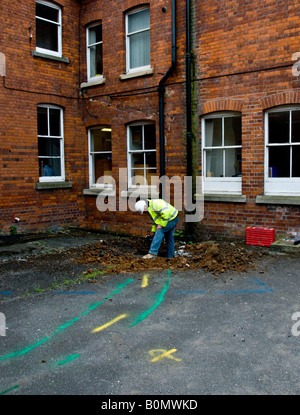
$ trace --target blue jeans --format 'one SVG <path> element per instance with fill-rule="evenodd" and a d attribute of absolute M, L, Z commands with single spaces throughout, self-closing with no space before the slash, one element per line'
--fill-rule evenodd
<path fill-rule="evenodd" d="M 167 245 L 167 258 L 173 258 L 175 249 L 174 244 L 174 238 L 175 228 L 178 222 L 179 218 L 178 215 L 176 218 L 169 222 L 166 226 L 156 230 L 155 234 L 152 241 L 150 248 L 149 253 L 153 255 L 158 255 L 158 251 L 160 247 L 162 241 L 164 237 L 165 237 Z"/>

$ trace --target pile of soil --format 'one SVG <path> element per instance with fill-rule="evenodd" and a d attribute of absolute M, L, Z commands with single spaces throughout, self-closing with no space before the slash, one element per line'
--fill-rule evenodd
<path fill-rule="evenodd" d="M 207 242 L 191 244 L 176 244 L 175 258 L 169 259 L 164 258 L 166 247 L 163 243 L 158 257 L 151 259 L 143 259 L 142 255 L 147 254 L 148 248 L 146 241 L 141 238 L 129 238 L 131 237 L 107 241 L 103 240 L 92 246 L 81 248 L 79 255 L 75 260 L 81 263 L 90 264 L 104 270 L 109 273 L 131 272 L 160 269 L 193 269 L 202 268 L 217 275 L 229 271 L 246 272 L 249 267 L 255 267 L 254 260 L 262 253 L 246 250 L 244 246 L 239 246 L 233 243 L 227 243 Z"/>

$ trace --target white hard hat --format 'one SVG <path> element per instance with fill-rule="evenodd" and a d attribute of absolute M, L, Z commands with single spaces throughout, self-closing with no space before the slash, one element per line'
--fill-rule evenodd
<path fill-rule="evenodd" d="M 135 206 L 135 210 L 141 214 L 144 212 L 144 207 L 147 205 L 145 201 L 143 200 L 138 200 L 140 201 L 136 202 Z"/>

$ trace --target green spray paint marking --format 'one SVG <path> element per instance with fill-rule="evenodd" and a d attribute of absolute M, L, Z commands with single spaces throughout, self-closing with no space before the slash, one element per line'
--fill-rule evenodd
<path fill-rule="evenodd" d="M 157 299 L 153 306 L 138 316 L 136 320 L 130 325 L 133 326 L 139 323 L 143 320 L 147 318 L 156 308 L 160 305 L 164 298 L 164 296 L 168 289 L 170 280 L 168 279 L 167 283 L 165 285 L 160 293 L 158 294 Z M 170 275 L 171 271 L 169 269 L 168 271 L 168 275 Z"/>
<path fill-rule="evenodd" d="M 58 362 L 58 365 L 63 365 L 78 358 L 79 356 L 80 358 L 80 354 L 76 354 L 68 356 L 65 360 Z"/>
<path fill-rule="evenodd" d="M 0 395 L 3 395 L 17 388 L 19 388 L 19 385 L 16 385 L 2 392 L 0 392 Z"/>
<path fill-rule="evenodd" d="M 57 334 L 61 332 L 73 324 L 85 315 L 86 315 L 91 311 L 95 309 L 107 300 L 117 294 L 128 284 L 134 281 L 133 279 L 129 279 L 124 283 L 117 286 L 117 287 L 109 296 L 105 297 L 105 299 L 90 305 L 88 308 L 88 310 L 63 325 L 59 326 L 57 330 L 49 336 L 42 339 L 32 345 L 20 350 L 13 352 L 2 357 L 0 357 L 0 361 L 8 359 L 14 357 L 21 356 L 25 354 L 38 347 L 55 336 Z"/>

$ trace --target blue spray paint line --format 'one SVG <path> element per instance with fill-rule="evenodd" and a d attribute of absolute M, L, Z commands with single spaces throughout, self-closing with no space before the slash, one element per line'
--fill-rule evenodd
<path fill-rule="evenodd" d="M 235 294 L 252 293 L 265 293 L 268 291 L 264 290 L 238 290 L 234 291 L 219 291 L 218 294 Z"/>
<path fill-rule="evenodd" d="M 115 295 L 119 293 L 126 285 L 134 281 L 133 279 L 130 279 L 125 282 L 117 286 L 117 287 L 109 296 L 105 297 L 105 299 L 95 303 L 88 306 L 88 310 L 82 313 L 78 316 L 64 324 L 58 327 L 58 329 L 48 336 L 31 345 L 27 347 L 8 354 L 2 357 L 0 357 L 0 361 L 15 357 L 21 356 L 26 354 L 32 350 L 38 347 L 47 341 L 51 339 L 57 334 L 64 330 L 68 327 L 72 325 L 82 317 L 86 315 L 90 312 L 95 309 Z"/>
<path fill-rule="evenodd" d="M 7 291 L 0 291 L 0 295 L 13 295 L 13 292 Z"/>
<path fill-rule="evenodd" d="M 273 292 L 275 291 L 269 288 L 262 282 L 256 279 L 255 281 L 259 284 L 266 288 L 262 289 L 252 290 L 243 290 L 223 291 L 219 291 L 216 293 L 221 294 L 234 294 L 253 293 L 264 293 Z M 209 291 L 201 290 L 189 290 L 185 291 L 175 291 L 175 293 L 184 294 L 207 294 L 208 292 Z"/>
<path fill-rule="evenodd" d="M 249 290 L 231 291 L 221 291 L 217 292 L 220 294 L 235 294 L 252 293 L 264 293 L 273 292 L 275 291 L 271 289 L 266 286 L 266 284 L 265 284 L 260 281 L 256 279 L 255 281 L 259 284 L 266 288 L 265 289 L 255 290 Z"/>
<path fill-rule="evenodd" d="M 256 279 L 257 283 L 258 283 L 263 286 L 264 286 L 266 291 L 269 292 L 273 292 L 275 291 L 266 286 L 266 284 L 265 284 L 260 281 Z"/>

